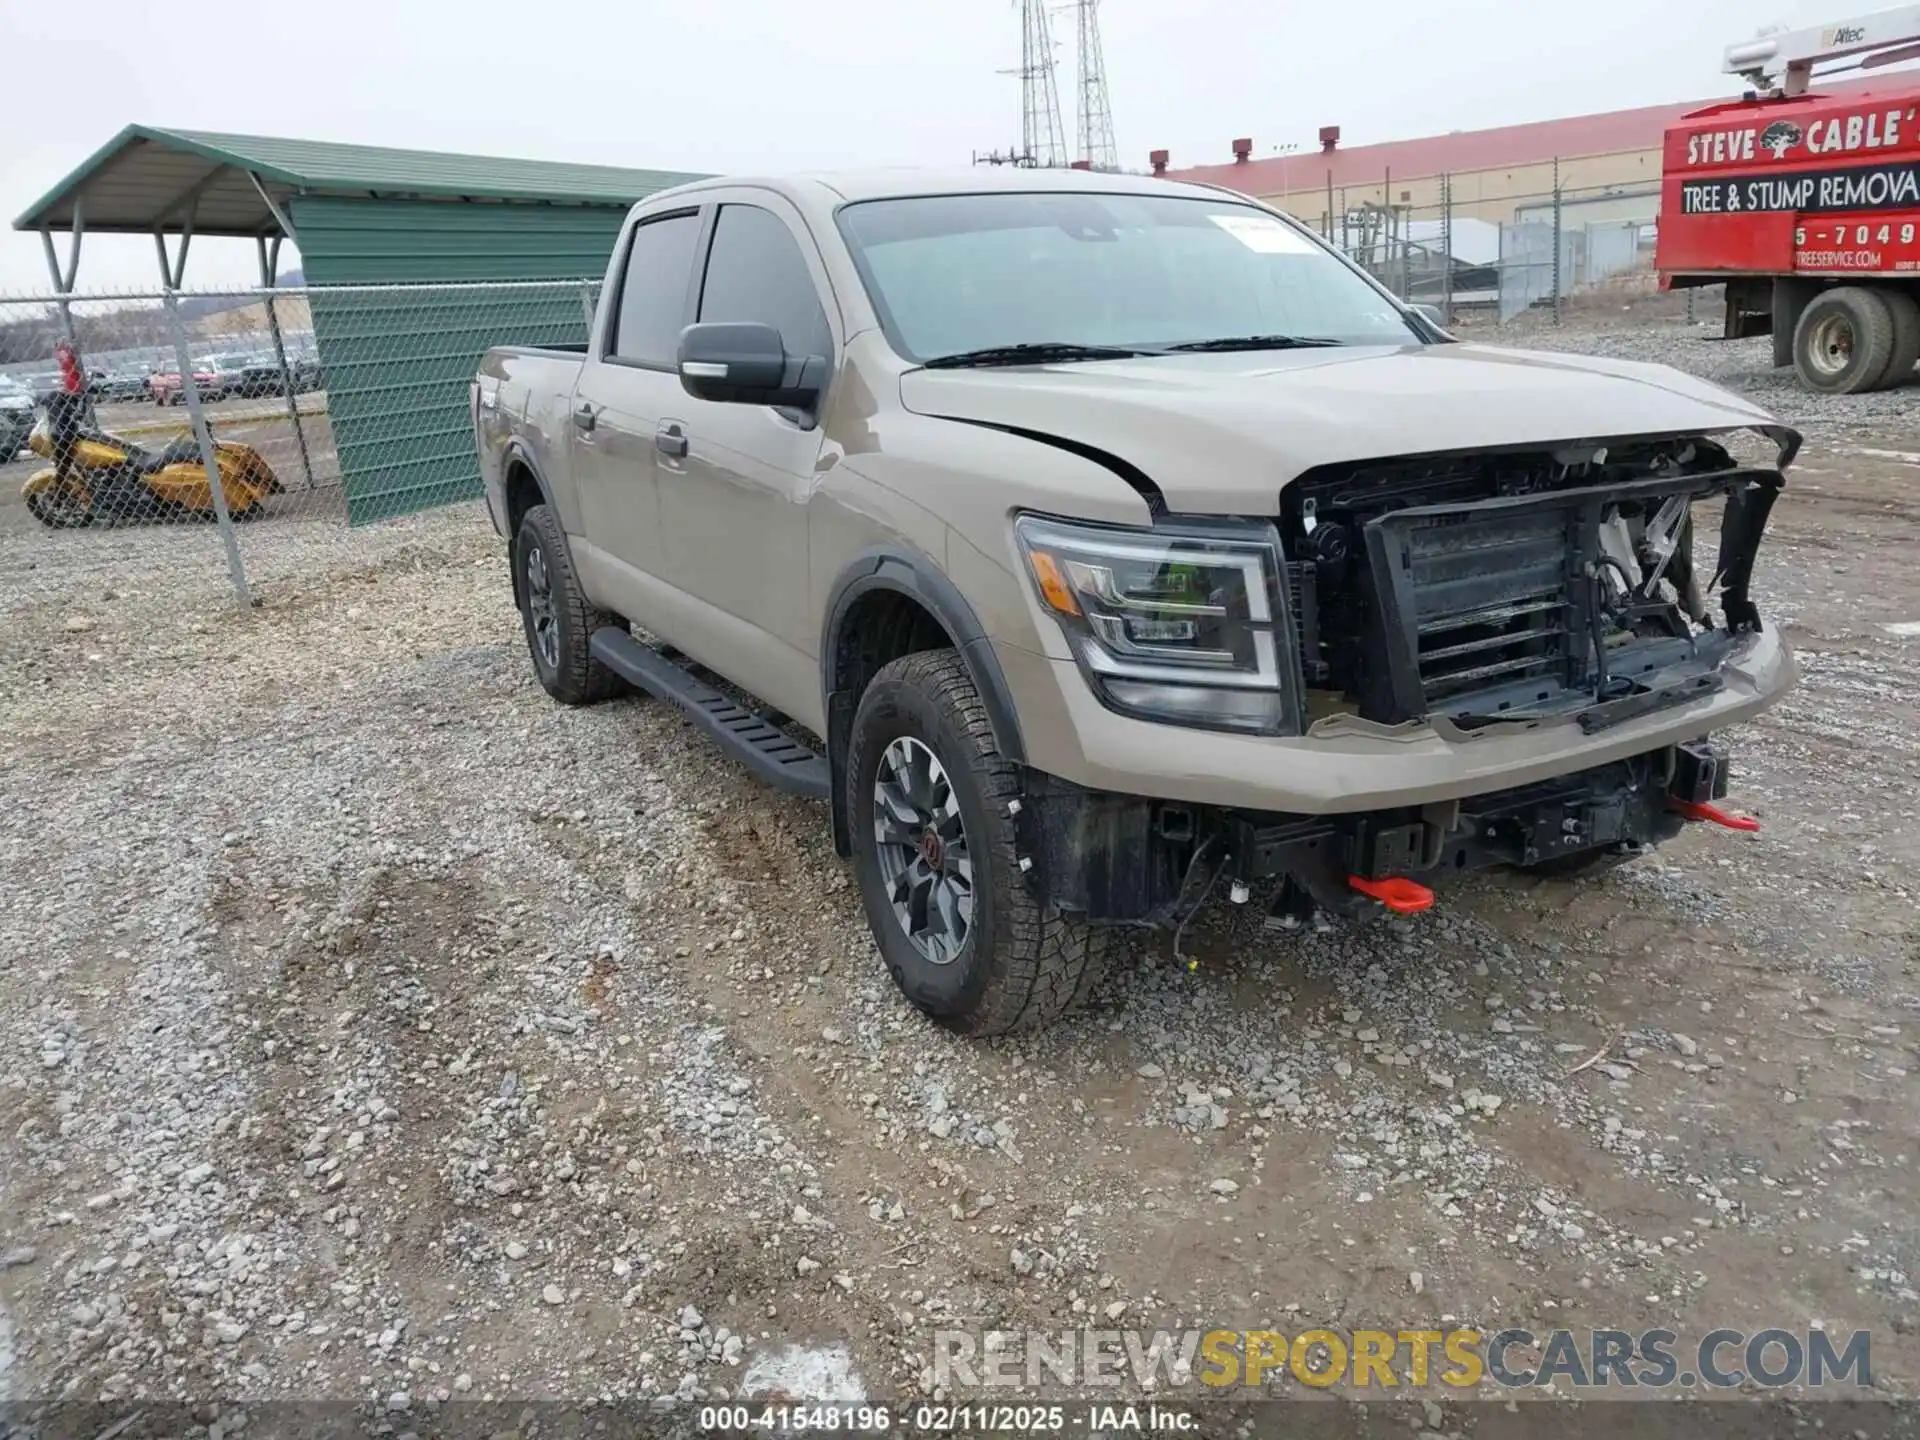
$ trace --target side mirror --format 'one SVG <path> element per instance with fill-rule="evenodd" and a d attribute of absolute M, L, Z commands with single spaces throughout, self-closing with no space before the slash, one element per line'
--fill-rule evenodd
<path fill-rule="evenodd" d="M 780 332 L 773 326 L 750 322 L 719 322 L 690 325 L 681 333 L 676 364 L 683 388 L 694 397 L 712 401 L 811 410 L 825 384 L 827 361 L 822 357 L 787 355 Z"/>
<path fill-rule="evenodd" d="M 1446 327 L 1444 316 L 1440 308 L 1429 303 L 1419 303 L 1409 306 L 1437 329 L 1444 331 Z"/>

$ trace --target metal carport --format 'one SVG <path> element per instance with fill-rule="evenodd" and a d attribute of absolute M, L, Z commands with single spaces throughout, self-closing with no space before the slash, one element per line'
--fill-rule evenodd
<path fill-rule="evenodd" d="M 87 233 L 153 233 L 165 287 L 178 291 L 193 235 L 254 238 L 263 287 L 274 286 L 280 242 L 291 239 L 300 251 L 351 521 L 356 523 L 409 512 L 479 493 L 467 417 L 467 384 L 483 348 L 496 343 L 577 343 L 585 338 L 584 286 L 489 291 L 468 282 L 599 279 L 625 211 L 635 200 L 698 175 L 135 126 L 121 132 L 13 222 L 42 235 L 56 291 L 73 293 L 83 239 Z M 64 264 L 53 235 L 71 236 Z"/>

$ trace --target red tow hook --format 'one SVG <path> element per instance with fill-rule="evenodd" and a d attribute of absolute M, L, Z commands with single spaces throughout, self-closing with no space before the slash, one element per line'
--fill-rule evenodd
<path fill-rule="evenodd" d="M 1377 901 L 1390 910 L 1402 914 L 1420 913 L 1433 907 L 1435 896 L 1430 889 L 1406 877 L 1386 877 L 1379 879 L 1372 879 L 1350 874 L 1348 883 L 1352 889 Z"/>
<path fill-rule="evenodd" d="M 1757 832 L 1762 828 L 1756 818 L 1733 815 L 1713 804 L 1688 801 L 1669 796 L 1667 801 L 1668 809 L 1692 821 L 1706 821 L 1726 829 L 1743 832 Z"/>

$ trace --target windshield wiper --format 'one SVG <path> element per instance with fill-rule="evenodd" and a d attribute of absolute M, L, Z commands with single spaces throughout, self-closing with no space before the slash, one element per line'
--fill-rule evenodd
<path fill-rule="evenodd" d="M 1329 337 L 1266 334 L 1225 337 L 1172 344 L 1164 348 L 1174 352 L 1219 352 L 1273 350 L 1299 348 L 1337 347 L 1346 343 Z"/>
<path fill-rule="evenodd" d="M 935 357 L 924 362 L 925 368 L 959 368 L 973 366 L 1013 365 L 1129 358 L 1152 352 L 1123 347 L 1078 344 L 1063 342 L 1036 342 L 987 347 Z"/>

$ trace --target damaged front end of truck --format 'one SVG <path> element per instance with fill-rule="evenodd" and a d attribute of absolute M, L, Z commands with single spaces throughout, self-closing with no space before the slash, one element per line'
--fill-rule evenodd
<path fill-rule="evenodd" d="M 1473 754 L 1489 785 L 1440 785 L 1441 797 L 1352 812 L 1290 814 L 1109 795 L 1033 774 L 1022 824 L 1035 878 L 1053 904 L 1100 920 L 1176 923 L 1222 884 L 1238 900 L 1260 879 L 1277 879 L 1273 918 L 1288 925 L 1375 904 L 1406 912 L 1433 904 L 1426 879 L 1496 864 L 1561 870 L 1643 852 L 1694 820 L 1757 829 L 1717 805 L 1729 790 L 1728 752 L 1704 733 L 1658 719 L 1719 696 L 1767 631 L 1750 591 L 1761 536 L 1801 437 L 1786 427 L 1761 427 L 1777 452 L 1772 465 L 1736 461 L 1733 432 L 1632 436 L 1321 465 L 1287 483 L 1265 528 L 1273 551 L 1272 624 L 1298 700 L 1278 737 L 1291 763 L 1312 765 L 1317 743 L 1419 741 Z M 1607 755 L 1602 764 L 1551 764 L 1553 750 Z M 1627 754 L 1601 741 L 1638 732 L 1648 744 Z M 1502 786 L 1501 746 L 1527 756 Z"/>

